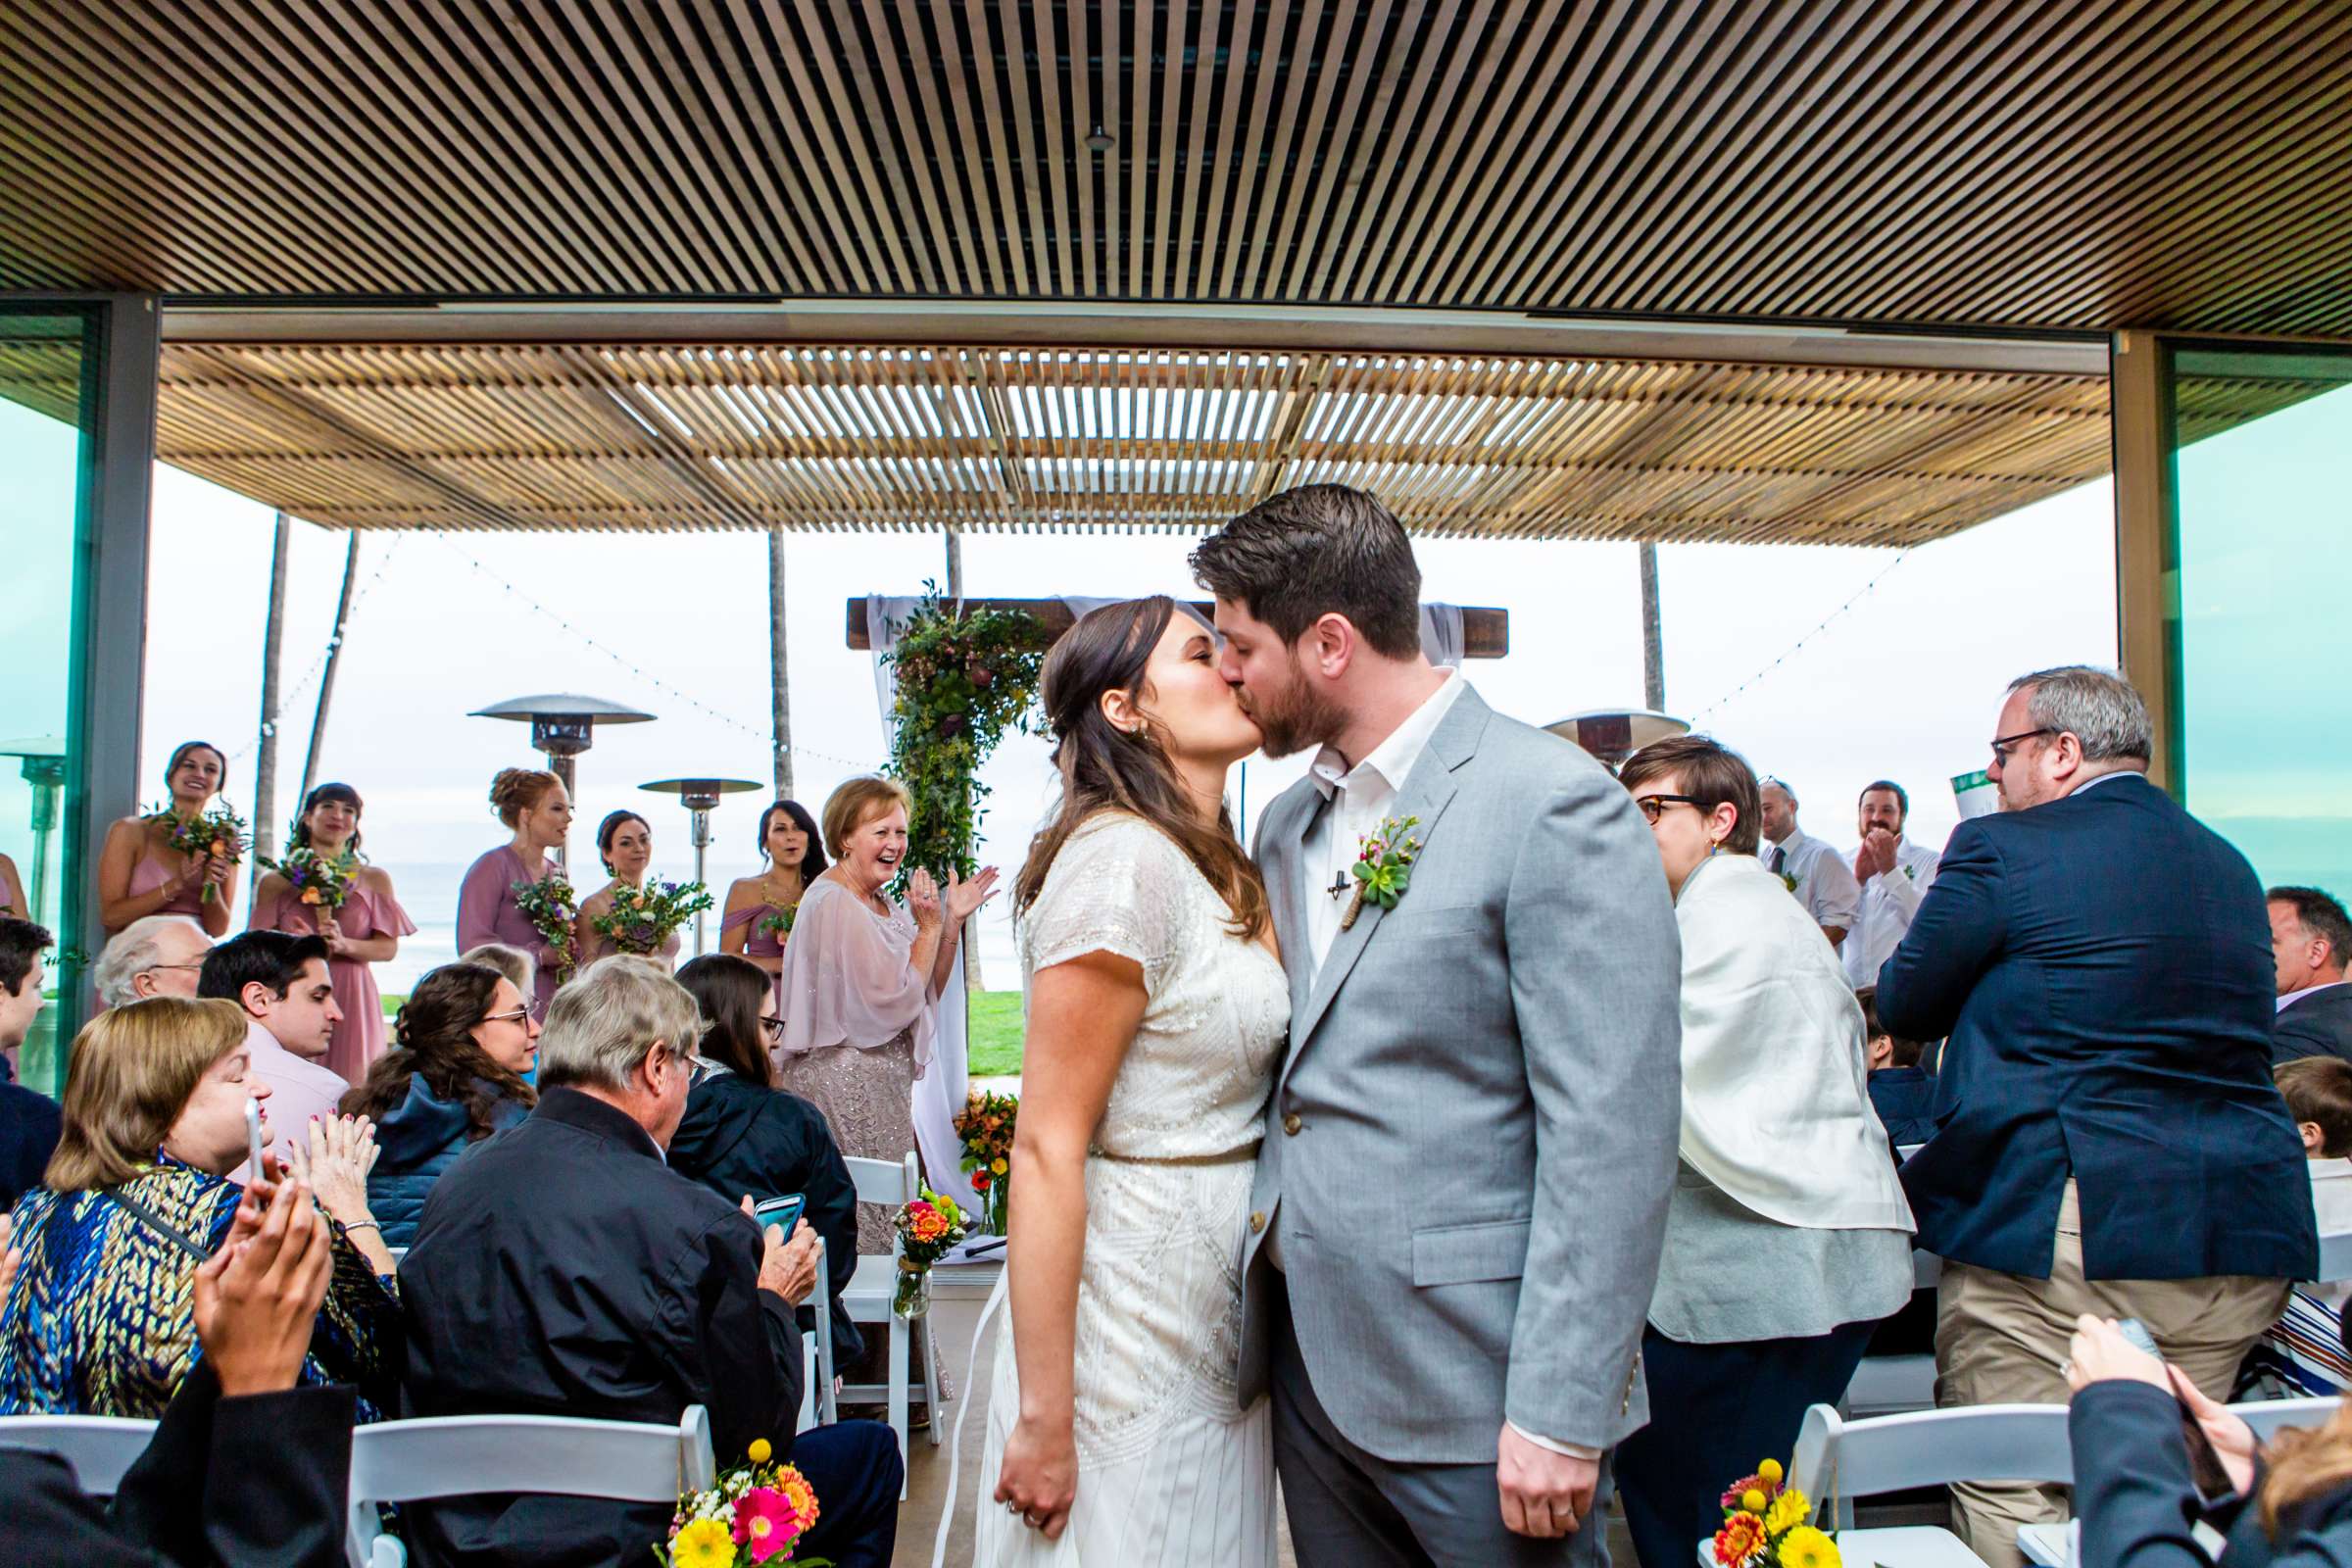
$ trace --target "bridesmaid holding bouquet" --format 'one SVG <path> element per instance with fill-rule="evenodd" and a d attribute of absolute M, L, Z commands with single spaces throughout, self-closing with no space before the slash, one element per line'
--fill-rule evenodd
<path fill-rule="evenodd" d="M 721 923 L 721 952 L 746 957 L 775 980 L 780 1004 L 784 947 L 803 894 L 828 866 L 816 825 L 810 813 L 796 801 L 778 800 L 765 808 L 760 822 L 760 853 L 766 867 L 760 875 L 736 880 L 729 889 Z"/>
<path fill-rule="evenodd" d="M 386 1048 L 386 1028 L 372 964 L 395 958 L 400 940 L 418 929 L 398 904 L 389 872 L 361 861 L 362 798 L 348 783 L 325 783 L 314 789 L 303 804 L 281 859 L 261 861 L 271 868 L 256 887 L 248 928 L 322 936 L 329 950 L 329 976 L 342 1017 L 333 1027 L 324 1065 L 349 1083 L 360 1084 Z"/>
<path fill-rule="evenodd" d="M 574 947 L 580 968 L 616 952 L 651 957 L 674 968 L 684 922 L 711 905 L 700 883 L 682 885 L 655 881 L 649 893 L 648 876 L 652 857 L 651 826 L 635 812 L 615 809 L 603 820 L 596 833 L 599 855 L 612 881 L 580 904 Z M 626 896 L 626 906 L 615 909 Z"/>
<path fill-rule="evenodd" d="M 241 842 L 225 841 L 223 854 L 174 846 L 175 828 L 201 823 L 216 814 L 225 827 L 234 817 L 207 810 L 226 782 L 226 759 L 218 748 L 204 741 L 188 741 L 173 750 L 166 767 L 170 806 L 157 813 L 120 818 L 109 827 L 100 858 L 101 923 L 110 937 L 138 919 L 157 914 L 184 915 L 196 919 L 215 941 L 228 934 L 233 874 Z"/>
<path fill-rule="evenodd" d="M 565 844 L 573 808 L 562 781 L 550 771 L 507 767 L 495 776 L 488 796 L 492 808 L 513 834 L 511 842 L 485 853 L 467 871 L 461 888 L 457 915 L 456 946 L 461 953 L 493 942 L 528 953 L 535 966 L 532 1013 L 542 1019 L 554 992 L 575 969 L 573 921 L 577 918 L 568 885 L 550 853 Z"/>

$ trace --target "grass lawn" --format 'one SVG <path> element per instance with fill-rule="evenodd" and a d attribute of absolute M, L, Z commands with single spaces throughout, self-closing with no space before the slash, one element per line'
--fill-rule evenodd
<path fill-rule="evenodd" d="M 1023 1040 L 1021 995 L 1017 992 L 986 992 L 971 995 L 968 1072 L 973 1077 L 1017 1075 L 1021 1070 Z M 394 1017 L 407 997 L 388 994 L 381 998 L 382 1009 L 387 1021 Z"/>

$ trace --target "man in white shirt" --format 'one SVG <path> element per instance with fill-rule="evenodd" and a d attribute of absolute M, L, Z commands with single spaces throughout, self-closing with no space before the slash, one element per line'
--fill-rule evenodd
<path fill-rule="evenodd" d="M 1859 842 L 1850 862 L 1860 889 L 1859 922 L 1842 946 L 1841 955 L 1847 979 L 1856 989 L 1876 985 L 1878 970 L 1898 947 L 1936 874 L 1939 856 L 1904 838 L 1908 805 L 1906 792 L 1893 781 L 1880 780 L 1866 787 L 1857 802 Z"/>
<path fill-rule="evenodd" d="M 273 1090 L 266 1108 L 277 1135 L 307 1142 L 309 1121 L 334 1117 L 349 1084 L 322 1064 L 334 1026 L 343 1016 L 334 996 L 323 938 L 256 929 L 217 946 L 204 959 L 197 994 L 236 1002 L 249 1020 L 247 1043 L 254 1072 Z"/>
<path fill-rule="evenodd" d="M 1804 834 L 1797 824 L 1798 800 L 1786 783 L 1770 777 L 1762 782 L 1760 793 L 1762 843 L 1757 854 L 1764 866 L 1782 877 L 1836 949 L 1842 945 L 1859 918 L 1860 889 L 1851 870 L 1829 843 Z"/>

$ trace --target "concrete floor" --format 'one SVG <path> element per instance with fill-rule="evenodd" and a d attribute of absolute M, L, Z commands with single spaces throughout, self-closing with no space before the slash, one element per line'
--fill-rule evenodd
<path fill-rule="evenodd" d="M 956 1511 L 944 1562 L 950 1568 L 970 1568 L 972 1548 L 973 1492 L 986 1426 L 986 1392 L 992 1375 L 1002 1318 L 981 1348 L 978 1377 L 967 1363 L 981 1301 L 942 1298 L 932 1307 L 943 1356 L 957 1396 L 977 1388 L 979 1399 L 966 1423 Z M 934 1448 L 922 1433 L 912 1434 L 907 1495 L 902 1506 L 894 1568 L 929 1568 L 941 1513 L 945 1507 L 950 1449 L 946 1442 Z M 1621 1521 L 1613 1512 L 1609 1524 L 1611 1561 L 1621 1568 L 1635 1568 L 1635 1557 Z M 1278 1527 L 1281 1568 L 1295 1568 L 1296 1560 L 1286 1525 Z M 952 1440 L 957 1405 L 951 1402 L 944 1412 L 946 1436 Z"/>

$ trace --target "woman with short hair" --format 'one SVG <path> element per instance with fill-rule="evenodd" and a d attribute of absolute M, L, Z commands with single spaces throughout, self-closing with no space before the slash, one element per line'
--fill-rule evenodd
<path fill-rule="evenodd" d="M 1721 1489 L 1766 1456 L 1787 1456 L 1808 1406 L 1837 1401 L 1850 1380 L 1878 1321 L 1903 1306 L 1912 1289 L 1912 1217 L 1866 1088 L 1863 1019 L 1834 948 L 1781 879 L 1758 862 L 1759 786 L 1743 759 L 1704 736 L 1654 742 L 1626 760 L 1619 777 L 1651 826 L 1675 907 L 1682 952 L 1682 1114 L 1677 1181 L 1670 1199 L 1663 1255 L 1640 1353 L 1652 1408 L 1650 1423 L 1619 1445 L 1615 1472 L 1630 1533 L 1644 1568 L 1684 1568 L 1695 1543 L 1721 1525 Z"/>
<path fill-rule="evenodd" d="M 346 783 L 330 782 L 314 787 L 304 802 L 289 839 L 288 850 L 301 849 L 342 865 L 350 878 L 349 895 L 340 909 L 326 908 L 309 890 L 297 890 L 284 872 L 271 870 L 256 886 L 247 929 L 270 929 L 297 935 L 318 934 L 327 943 L 329 975 L 342 1015 L 333 1028 L 323 1065 L 348 1082 L 359 1083 L 387 1049 L 382 1000 L 371 964 L 395 959 L 401 940 L 418 929 L 397 901 L 389 872 L 362 860 L 360 821 L 365 806 L 357 791 Z"/>
<path fill-rule="evenodd" d="M 191 1297 L 193 1272 L 226 1236 L 244 1193 L 235 1175 L 248 1159 L 245 1102 L 269 1099 L 269 1086 L 251 1074 L 245 1014 L 225 1001 L 157 998 L 102 1012 L 75 1037 L 63 1100 L 64 1131 L 41 1187 L 22 1197 L 11 1218 L 23 1264 L 0 1311 L 0 1414 L 74 1413 L 156 1419 L 199 1355 Z M 305 1384 L 357 1383 L 364 1422 L 389 1409 L 397 1384 L 398 1301 L 389 1284 L 351 1239 L 375 1227 L 366 1200 L 366 1175 L 374 1148 L 365 1125 L 340 1124 L 330 1133 L 315 1133 L 305 1174 L 332 1224 L 333 1275 L 301 1378 Z"/>
<path fill-rule="evenodd" d="M 463 952 L 493 941 L 529 954 L 536 971 L 532 1002 L 534 1015 L 544 1020 L 547 1006 L 560 981 L 560 969 L 570 967 L 569 931 L 564 932 L 564 949 L 555 947 L 517 902 L 517 889 L 545 881 L 561 871 L 551 853 L 565 845 L 573 808 L 562 780 L 549 771 L 506 767 L 495 776 L 489 794 L 491 808 L 512 834 L 511 842 L 484 853 L 468 869 L 461 886 L 456 922 L 456 946 Z"/>
<path fill-rule="evenodd" d="M 944 894 L 923 868 L 909 868 L 904 903 L 884 892 L 900 873 L 906 851 L 910 800 L 898 782 L 870 775 L 846 781 L 828 800 L 823 814 L 825 846 L 835 862 L 808 889 L 784 955 L 781 993 L 784 1025 L 778 1045 L 780 1084 L 818 1107 L 843 1153 L 896 1162 L 916 1146 L 911 1111 L 912 1085 L 929 1066 L 938 1000 L 951 972 L 960 926 L 994 892 L 998 873 L 990 866 L 965 883 L 951 870 Z M 889 1218 L 877 1205 L 865 1205 L 859 1214 L 859 1251 L 890 1251 Z"/>
<path fill-rule="evenodd" d="M 167 763 L 166 781 L 171 800 L 165 812 L 120 818 L 108 828 L 98 864 L 102 926 L 110 936 L 146 915 L 176 914 L 195 917 L 216 941 L 228 933 L 235 859 L 207 854 L 189 854 L 173 849 L 169 842 L 172 820 L 198 818 L 226 785 L 226 759 L 220 749 L 205 741 L 187 741 L 173 750 Z"/>
<path fill-rule="evenodd" d="M 438 1177 L 467 1147 L 522 1120 L 536 1102 L 535 1091 L 522 1075 L 533 1069 L 540 1027 L 516 984 L 487 965 L 460 962 L 436 968 L 420 978 L 403 1005 L 395 1024 L 396 1045 L 341 1102 L 343 1115 L 371 1117 L 382 1156 L 368 1178 L 368 1198 L 389 1247 L 410 1246 L 425 1200 Z"/>

